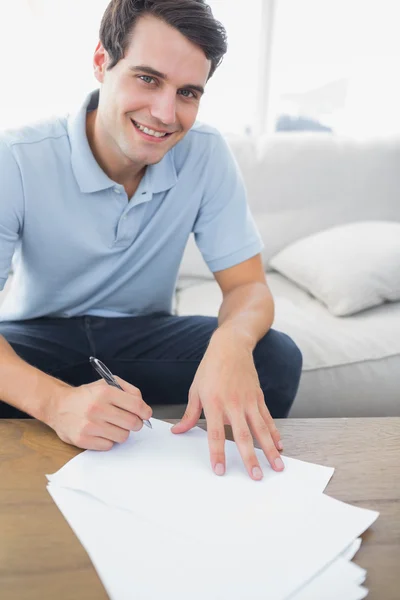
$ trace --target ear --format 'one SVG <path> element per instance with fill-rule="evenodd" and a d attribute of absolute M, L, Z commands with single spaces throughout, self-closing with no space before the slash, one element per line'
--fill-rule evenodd
<path fill-rule="evenodd" d="M 107 52 L 104 48 L 100 41 L 98 44 L 95 51 L 93 60 L 94 74 L 97 80 L 101 83 L 103 83 L 107 65 L 108 63 L 109 57 Z"/>

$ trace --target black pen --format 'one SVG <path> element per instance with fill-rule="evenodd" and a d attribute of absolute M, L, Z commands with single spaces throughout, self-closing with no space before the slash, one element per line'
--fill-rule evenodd
<path fill-rule="evenodd" d="M 124 391 L 122 387 L 118 383 L 109 369 L 98 359 L 94 357 L 90 357 L 89 360 L 93 367 L 100 376 L 110 385 Z M 143 422 L 147 427 L 152 428 L 151 422 L 145 419 L 144 418 Z"/>

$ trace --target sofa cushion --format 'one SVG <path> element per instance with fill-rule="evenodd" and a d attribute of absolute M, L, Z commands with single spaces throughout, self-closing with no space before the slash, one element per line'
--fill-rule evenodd
<path fill-rule="evenodd" d="M 399 330 L 400 314 L 400 302 L 383 305 L 345 318 L 333 316 L 322 303 L 278 273 L 273 272 L 266 276 L 275 299 L 275 319 L 273 327 L 290 335 L 303 352 L 303 372 L 298 393 L 290 415 L 298 417 L 373 416 L 400 416 L 400 336 L 393 333 Z M 214 282 L 199 282 L 178 292 L 177 305 L 178 314 L 203 314 L 216 316 L 222 297 L 218 285 Z"/>
<path fill-rule="evenodd" d="M 386 301 L 400 301 L 400 223 L 369 221 L 338 226 L 309 236 L 290 245 L 279 253 L 270 261 L 270 265 L 276 270 L 323 302 L 332 314 L 338 316 L 346 316 L 382 304 Z"/>

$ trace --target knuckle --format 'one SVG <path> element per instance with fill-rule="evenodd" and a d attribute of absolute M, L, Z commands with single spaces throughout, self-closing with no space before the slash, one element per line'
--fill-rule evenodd
<path fill-rule="evenodd" d="M 220 395 L 214 394 L 216 395 L 212 395 L 210 399 L 210 402 L 212 406 L 217 407 L 221 406 L 222 402 Z"/>
<path fill-rule="evenodd" d="M 240 406 L 240 397 L 237 395 L 235 394 L 231 396 L 229 400 L 229 403 L 231 410 L 238 410 Z"/>
<path fill-rule="evenodd" d="M 280 439 L 280 433 L 276 426 L 274 425 L 270 425 L 269 429 L 271 434 L 272 435 L 276 438 Z"/>
<path fill-rule="evenodd" d="M 266 422 L 262 420 L 257 426 L 257 430 L 262 434 L 269 434 L 271 433 L 270 428 Z"/>
<path fill-rule="evenodd" d="M 91 420 L 87 420 L 83 422 L 81 427 L 80 430 L 80 435 L 87 436 L 91 434 L 92 429 L 92 425 L 90 421 Z"/>
<path fill-rule="evenodd" d="M 86 409 L 84 413 L 86 418 L 91 419 L 96 416 L 96 415 L 98 411 L 98 403 L 95 399 L 91 399 L 88 403 L 86 407 Z"/>
<path fill-rule="evenodd" d="M 247 442 L 252 441 L 253 438 L 249 429 L 239 429 L 237 436 L 239 441 L 243 442 Z"/>
<path fill-rule="evenodd" d="M 220 441 L 224 439 L 224 431 L 220 429 L 211 429 L 209 432 L 209 439 L 212 441 Z"/>
<path fill-rule="evenodd" d="M 77 446 L 82 448 L 86 448 L 88 444 L 88 438 L 86 434 L 82 431 L 77 434 L 77 435 L 74 442 Z"/>
<path fill-rule="evenodd" d="M 149 419 L 152 417 L 153 411 L 151 407 L 142 401 L 141 400 L 140 407 L 140 414 L 143 415 L 143 418 L 148 419 Z"/>
<path fill-rule="evenodd" d="M 143 422 L 139 418 L 135 418 L 133 421 L 132 425 L 131 430 L 136 432 L 141 430 L 143 426 Z"/>
<path fill-rule="evenodd" d="M 120 435 L 120 441 L 121 443 L 125 442 L 128 438 L 130 433 L 130 431 L 126 430 L 122 430 L 121 434 Z"/>
<path fill-rule="evenodd" d="M 114 442 L 111 440 L 103 440 L 100 445 L 96 448 L 95 449 L 106 451 L 110 450 L 114 445 Z"/>
<path fill-rule="evenodd" d="M 137 427 L 139 419 L 136 416 L 132 415 L 132 416 L 126 418 L 126 424 L 130 430 L 134 431 L 137 430 Z"/>
<path fill-rule="evenodd" d="M 258 402 L 260 402 L 265 405 L 265 397 L 261 387 L 257 393 L 257 398 Z"/>
<path fill-rule="evenodd" d="M 189 409 L 187 409 L 184 414 L 181 420 L 183 420 L 181 421 L 187 420 L 191 418 L 191 413 Z"/>

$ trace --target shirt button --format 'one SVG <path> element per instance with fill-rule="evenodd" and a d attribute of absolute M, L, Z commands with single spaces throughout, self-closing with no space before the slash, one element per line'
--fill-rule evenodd
<path fill-rule="evenodd" d="M 120 189 L 115 187 L 114 189 L 115 193 L 120 194 L 121 194 L 121 193 Z"/>

